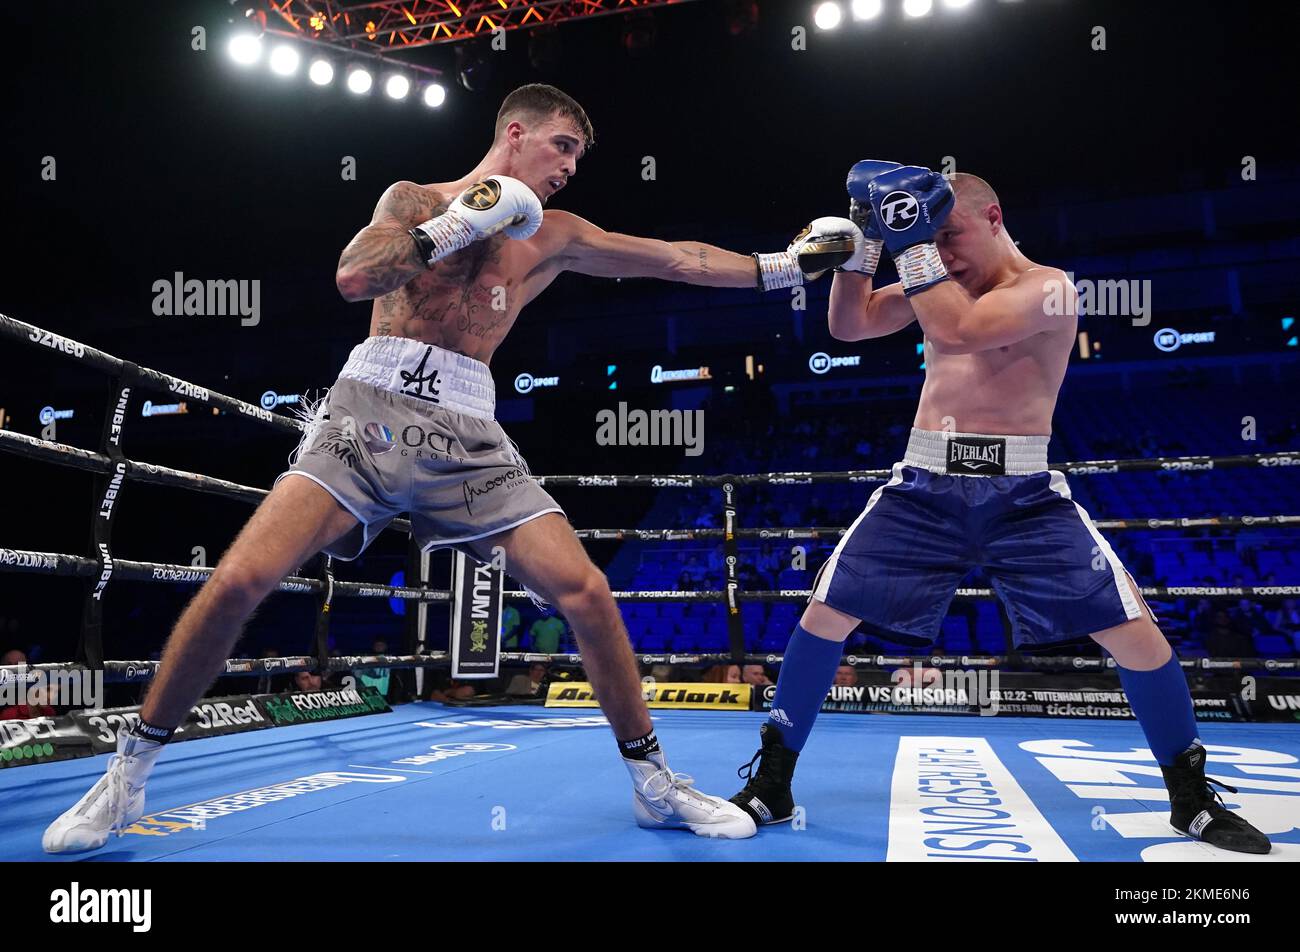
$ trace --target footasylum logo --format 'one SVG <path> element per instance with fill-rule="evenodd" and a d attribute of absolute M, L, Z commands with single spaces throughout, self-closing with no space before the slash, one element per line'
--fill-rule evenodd
<path fill-rule="evenodd" d="M 362 692 L 349 688 L 344 690 L 296 693 L 265 698 L 263 702 L 273 724 L 287 724 L 363 714 L 378 710 L 383 710 L 386 705 L 382 697 L 372 690 Z"/>
<path fill-rule="evenodd" d="M 151 931 L 152 890 L 148 889 L 101 889 L 83 888 L 74 880 L 68 889 L 56 889 L 51 894 L 50 922 L 58 924 L 91 924 L 130 923 L 133 932 L 140 933 Z"/>

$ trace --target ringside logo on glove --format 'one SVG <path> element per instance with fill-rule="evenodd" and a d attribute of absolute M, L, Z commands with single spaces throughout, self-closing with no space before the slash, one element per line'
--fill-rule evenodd
<path fill-rule="evenodd" d="M 488 179 L 472 186 L 462 194 L 461 201 L 469 208 L 480 211 L 488 210 L 495 206 L 501 197 L 501 184 L 493 179 Z"/>
<path fill-rule="evenodd" d="M 894 231 L 904 231 L 915 223 L 919 213 L 919 205 L 915 197 L 906 191 L 897 190 L 888 194 L 881 203 L 881 216 L 886 227 Z"/>

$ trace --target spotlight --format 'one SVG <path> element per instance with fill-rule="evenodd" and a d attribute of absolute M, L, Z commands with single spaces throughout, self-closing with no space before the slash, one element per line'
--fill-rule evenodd
<path fill-rule="evenodd" d="M 250 65 L 254 63 L 260 58 L 261 52 L 260 37 L 249 33 L 241 33 L 232 38 L 228 47 L 228 52 L 235 61 L 242 65 Z"/>
<path fill-rule="evenodd" d="M 442 105 L 446 99 L 446 89 L 440 84 L 436 83 L 432 83 L 424 89 L 423 100 L 425 105 L 432 108 L 436 108 Z"/>
<path fill-rule="evenodd" d="M 932 11 L 933 5 L 933 0 L 904 0 L 903 5 L 904 12 L 908 17 L 917 18 L 927 15 Z"/>
<path fill-rule="evenodd" d="M 814 12 L 814 22 L 817 28 L 824 30 L 830 30 L 839 26 L 842 19 L 842 11 L 838 3 L 832 2 L 825 2 L 818 5 Z"/>
<path fill-rule="evenodd" d="M 332 65 L 327 60 L 321 59 L 317 59 L 311 64 L 308 74 L 310 79 L 314 84 L 323 86 L 328 84 L 333 80 L 334 72 Z"/>
<path fill-rule="evenodd" d="M 385 83 L 384 89 L 386 94 L 391 98 L 397 100 L 405 99 L 410 89 L 410 81 L 403 75 L 399 74 L 395 74 L 388 77 Z"/>
<path fill-rule="evenodd" d="M 959 9 L 970 5 L 974 0 L 943 0 L 943 5 L 951 9 Z"/>
<path fill-rule="evenodd" d="M 872 19 L 880 15 L 883 9 L 883 0 L 853 0 L 851 7 L 852 14 L 855 20 L 865 20 Z"/>
<path fill-rule="evenodd" d="M 273 50 L 270 59 L 270 67 L 273 72 L 282 76 L 289 76 L 296 72 L 300 61 L 299 53 L 293 47 L 286 45 L 280 45 Z"/>
<path fill-rule="evenodd" d="M 352 92 L 356 94 L 363 94 L 369 91 L 373 82 L 373 78 L 369 72 L 360 68 L 354 68 L 348 73 L 347 80 L 347 88 Z"/>

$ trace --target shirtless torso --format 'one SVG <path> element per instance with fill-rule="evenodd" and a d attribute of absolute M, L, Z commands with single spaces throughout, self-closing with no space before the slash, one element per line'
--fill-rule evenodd
<path fill-rule="evenodd" d="M 891 334 L 920 320 L 925 336 L 924 351 L 926 374 L 913 424 L 919 429 L 1015 435 L 1050 435 L 1053 412 L 1077 333 L 1072 290 L 1062 270 L 1038 265 L 1021 256 L 1011 260 L 993 287 L 968 289 L 954 280 L 926 292 L 921 298 L 910 302 L 897 283 L 871 293 L 865 308 L 860 302 L 865 282 L 858 281 L 858 288 L 839 281 L 832 293 L 831 332 L 843 340 L 858 340 Z M 1066 300 L 1065 314 L 1053 314 L 1046 304 L 1053 294 Z"/>
<path fill-rule="evenodd" d="M 529 240 L 511 240 L 500 234 L 477 242 L 415 275 L 408 283 L 373 300 L 370 335 L 407 337 L 442 347 L 487 362 L 512 328 L 522 308 L 550 284 L 560 270 L 552 252 L 566 243 L 574 216 L 553 210 L 545 212 L 543 227 Z M 383 205 L 386 216 L 409 228 L 443 213 L 459 190 L 455 184 L 418 185 L 404 181 L 390 188 Z"/>
<path fill-rule="evenodd" d="M 340 289 L 348 300 L 373 299 L 369 335 L 417 339 L 489 363 L 524 308 L 564 270 L 600 277 L 651 277 L 717 287 L 753 287 L 754 259 L 698 242 L 667 242 L 607 232 L 576 215 L 555 209 L 545 210 L 541 228 L 530 238 L 516 241 L 499 234 L 476 242 L 429 267 L 422 262 L 406 230 L 443 213 L 450 202 L 475 180 L 471 176 L 457 182 L 428 185 L 400 181 L 386 190 L 370 225 L 358 233 L 342 254 L 338 279 Z"/>
<path fill-rule="evenodd" d="M 1049 435 L 1055 406 L 1076 336 L 1076 317 L 1046 315 L 1040 304 L 1030 304 L 1025 319 L 1037 321 L 1042 329 L 1018 341 L 968 353 L 947 352 L 927 338 L 924 350 L 926 373 L 914 422 L 916 428 L 938 430 L 956 428 L 963 432 Z M 1045 282 L 1067 280 L 1061 271 L 1034 264 L 1013 280 L 1032 301 L 1035 285 L 1041 293 Z"/>

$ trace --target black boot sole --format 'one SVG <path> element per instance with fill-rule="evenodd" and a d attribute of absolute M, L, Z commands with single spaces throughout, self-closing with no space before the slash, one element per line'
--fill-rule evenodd
<path fill-rule="evenodd" d="M 1195 842 L 1202 843 L 1213 848 L 1246 855 L 1268 855 L 1271 851 L 1271 843 L 1265 848 L 1237 848 L 1209 842 L 1191 835 L 1191 834 L 1176 827 L 1171 824 L 1171 828 L 1181 837 Z"/>

